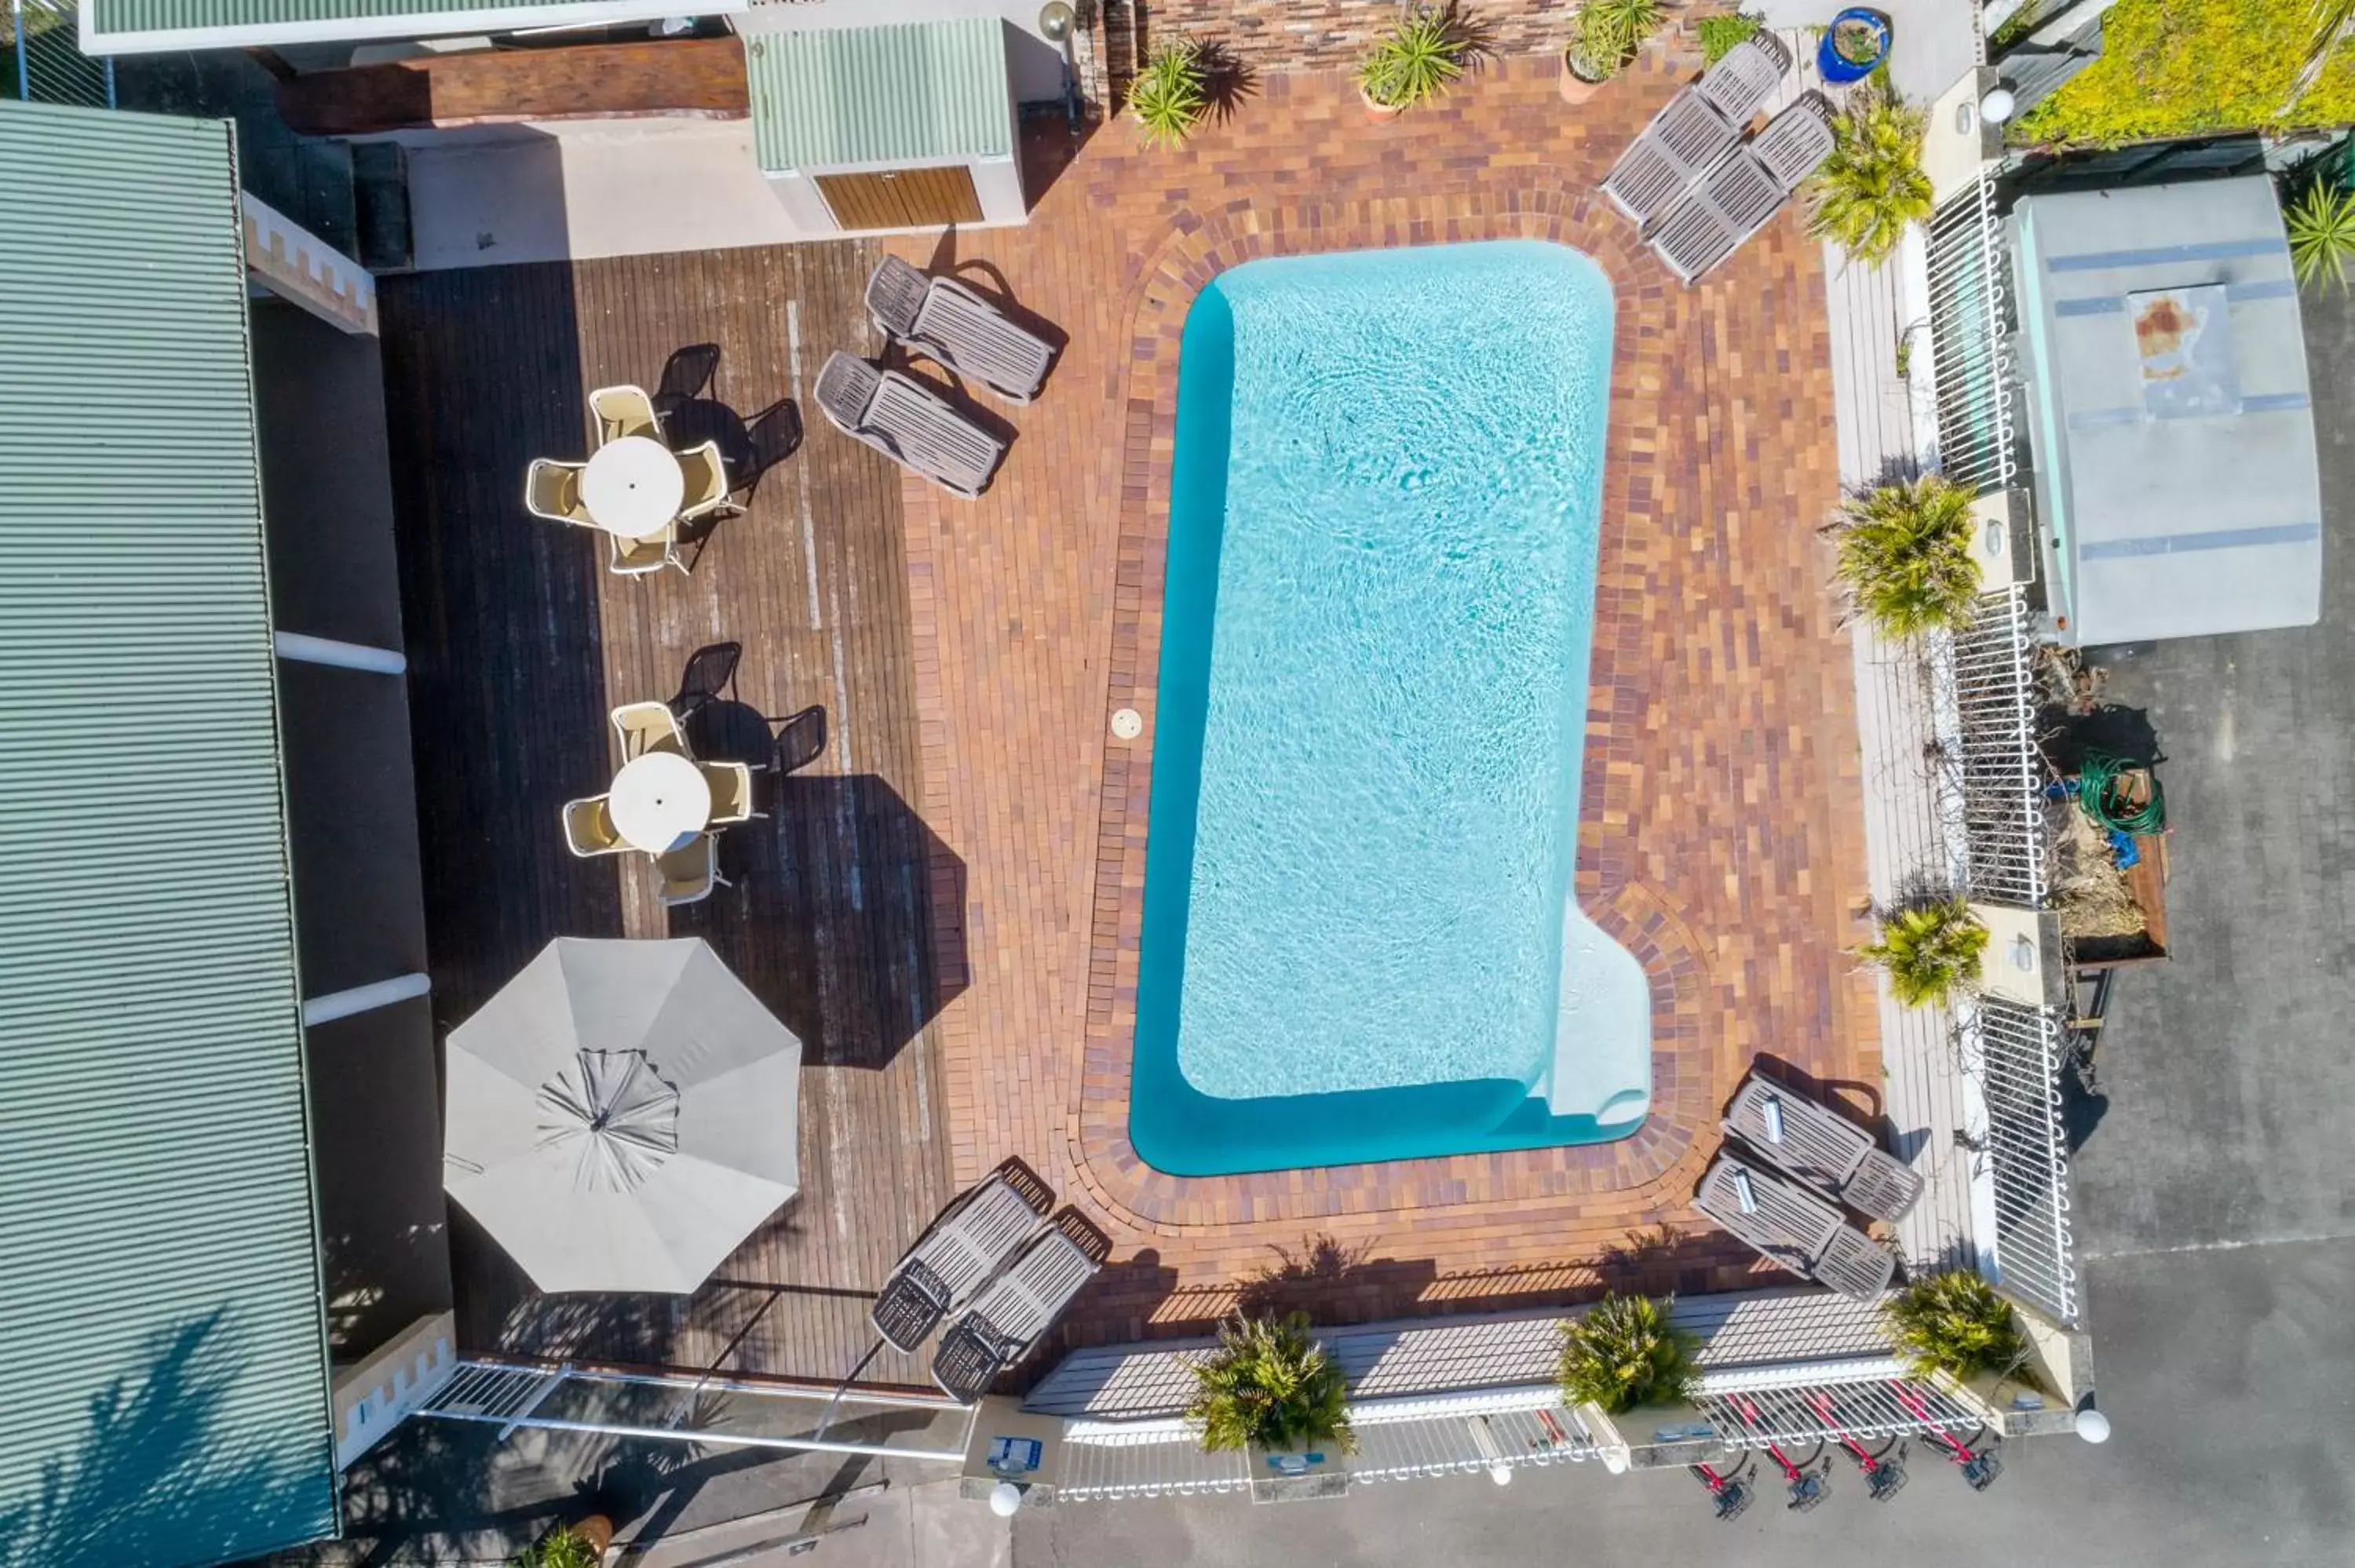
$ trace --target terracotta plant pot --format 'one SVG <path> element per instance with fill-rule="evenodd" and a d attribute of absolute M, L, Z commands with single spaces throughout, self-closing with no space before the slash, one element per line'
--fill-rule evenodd
<path fill-rule="evenodd" d="M 1381 104 L 1375 101 L 1361 84 L 1360 96 L 1369 118 L 1378 122 L 1385 122 L 1395 119 L 1402 111 L 1399 108 Z"/>
<path fill-rule="evenodd" d="M 610 1518 L 602 1514 L 591 1514 L 572 1526 L 573 1533 L 581 1538 L 601 1555 L 610 1548 L 614 1535 L 614 1526 Z"/>
<path fill-rule="evenodd" d="M 1581 104 L 1590 100 L 1609 79 L 1608 75 L 1597 79 L 1591 79 L 1573 66 L 1572 52 L 1565 50 L 1561 57 L 1559 80 L 1560 96 L 1566 104 Z"/>

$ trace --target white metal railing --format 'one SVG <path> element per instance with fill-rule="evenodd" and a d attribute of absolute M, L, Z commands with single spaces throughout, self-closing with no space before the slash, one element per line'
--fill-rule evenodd
<path fill-rule="evenodd" d="M 1056 1482 L 1057 1499 L 1065 1501 L 1116 1500 L 1244 1492 L 1250 1488 L 1251 1475 L 1247 1455 L 1238 1452 L 1206 1453 L 1197 1434 L 1180 1420 L 1133 1424 L 1071 1422 L 1065 1428 Z"/>
<path fill-rule="evenodd" d="M 2013 587 L 1982 597 L 1974 626 L 1955 635 L 1947 651 L 1947 670 L 1955 705 L 1952 795 L 1966 848 L 1969 892 L 1976 897 L 2033 907 L 2041 906 L 2049 889 L 2041 756 L 2036 738 L 2036 638 L 2023 590 Z"/>
<path fill-rule="evenodd" d="M 1930 221 L 1928 248 L 1929 321 L 1936 373 L 1936 411 L 1940 471 L 1949 480 L 1982 493 L 2009 487 L 2016 472 L 2012 397 L 2016 382 L 2009 320 L 2009 263 L 1990 176 L 1983 170 L 1969 188 L 1939 206 Z"/>
<path fill-rule="evenodd" d="M 1983 998 L 1963 1022 L 1966 1032 L 1976 1034 L 1988 1120 L 1986 1150 L 1993 1179 L 1996 1215 L 1995 1277 L 2005 1288 L 2048 1311 L 2063 1326 L 2075 1327 L 2079 1315 L 2078 1278 L 2074 1262 L 2061 1082 L 2058 1019 L 2050 1008 L 2032 1008 L 1994 998 Z"/>
<path fill-rule="evenodd" d="M 1968 1431 L 1985 1425 L 1985 1418 L 1933 1384 L 1913 1381 L 1873 1379 L 1791 1385 L 1732 1393 L 1705 1393 L 1694 1402 L 1721 1441 L 1734 1447 L 1763 1448 L 1767 1445 L 1833 1441 L 1843 1435 L 1865 1442 L 1931 1430 Z M 1898 1395 L 1901 1388 L 1918 1400 L 1929 1416 L 1917 1415 Z"/>
<path fill-rule="evenodd" d="M 112 109 L 117 101 L 112 57 L 91 58 L 80 52 L 76 0 L 7 0 L 15 46 L 1 58 L 13 79 L 14 96 L 26 101 Z"/>

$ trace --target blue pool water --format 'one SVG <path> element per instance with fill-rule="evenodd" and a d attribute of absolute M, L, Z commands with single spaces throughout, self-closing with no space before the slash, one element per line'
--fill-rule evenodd
<path fill-rule="evenodd" d="M 1609 281 L 1580 252 L 1541 242 L 1511 241 L 1253 261 L 1221 274 L 1193 305 L 1182 344 L 1131 1117 L 1132 1141 L 1150 1165 L 1178 1174 L 1207 1174 L 1596 1140 L 1633 1133 L 1649 1105 L 1649 991 L 1640 967 L 1580 916 L 1572 896 L 1613 323 Z"/>

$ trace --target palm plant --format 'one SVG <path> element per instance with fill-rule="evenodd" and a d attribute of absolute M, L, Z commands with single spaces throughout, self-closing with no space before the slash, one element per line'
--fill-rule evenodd
<path fill-rule="evenodd" d="M 1691 1363 L 1698 1338 L 1670 1324 L 1662 1305 L 1646 1297 L 1609 1294 L 1580 1318 L 1564 1322 L 1559 1376 L 1565 1400 L 1573 1405 L 1592 1402 L 1609 1414 L 1622 1413 L 1638 1404 L 1666 1398 L 1689 1398 L 1697 1375 Z"/>
<path fill-rule="evenodd" d="M 2355 255 L 2355 194 L 2328 176 L 2311 180 L 2284 212 L 2295 275 L 2300 284 L 2318 284 L 2325 289 L 2347 286 L 2349 260 Z"/>
<path fill-rule="evenodd" d="M 1591 80 L 1607 79 L 1632 58 L 1640 46 L 1661 25 L 1662 10 L 1659 0 L 1587 0 L 1578 13 L 1570 53 L 1578 74 Z"/>
<path fill-rule="evenodd" d="M 1896 999 L 1908 1008 L 1945 1002 L 1974 988 L 1990 933 L 1961 898 L 1937 898 L 1919 902 L 1884 914 L 1878 939 L 1859 948 L 1858 957 L 1886 970 Z"/>
<path fill-rule="evenodd" d="M 1835 123 L 1835 149 L 1811 180 L 1812 234 L 1837 242 L 1850 256 L 1874 266 L 1894 253 L 1911 225 L 1927 218 L 1934 208 L 1934 189 L 1920 162 L 1927 115 L 1885 90 L 1862 93 Z"/>
<path fill-rule="evenodd" d="M 510 1568 L 598 1568 L 604 1554 L 591 1539 L 570 1526 L 559 1526 L 510 1561 Z"/>
<path fill-rule="evenodd" d="M 2036 1379 L 2026 1368 L 2030 1347 L 2017 1324 L 2010 1304 L 1975 1271 L 1958 1269 L 1933 1275 L 1911 1284 L 1885 1305 L 1884 1316 L 1890 1333 L 1913 1376 L 1924 1379 L 1939 1371 L 1965 1380 L 1983 1372 L 2009 1376 L 2034 1387 Z"/>
<path fill-rule="evenodd" d="M 1401 111 L 1439 95 L 1461 75 L 1472 44 L 1453 10 L 1418 6 L 1405 13 L 1393 29 L 1380 41 L 1360 66 L 1359 81 L 1367 99 L 1382 109 Z"/>
<path fill-rule="evenodd" d="M 1356 1447 L 1347 1408 L 1347 1381 L 1340 1368 L 1309 1338 L 1307 1317 L 1295 1313 L 1284 1318 L 1236 1318 L 1221 1327 L 1219 1346 L 1193 1362 L 1197 1393 L 1186 1414 L 1199 1425 L 1205 1451 L 1241 1450 L 1253 1444 L 1264 1449 L 1285 1450 L 1328 1444 L 1348 1453 Z"/>
<path fill-rule="evenodd" d="M 1202 46 L 1196 39 L 1174 38 L 1156 46 L 1131 85 L 1125 102 L 1149 145 L 1171 149 L 1180 145 L 1199 123 L 1209 108 L 1207 72 Z"/>
<path fill-rule="evenodd" d="M 1973 514 L 1971 493 L 1935 475 L 1911 482 L 1887 484 L 1847 500 L 1829 529 L 1837 540 L 1837 571 L 1858 612 L 1888 637 L 1905 640 L 1939 628 L 1957 629 L 1969 623 L 1982 586 L 1982 568 L 1972 548 Z"/>

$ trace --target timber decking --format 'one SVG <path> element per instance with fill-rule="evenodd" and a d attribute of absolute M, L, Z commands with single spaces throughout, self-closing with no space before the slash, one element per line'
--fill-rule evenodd
<path fill-rule="evenodd" d="M 911 633 L 897 473 L 858 443 L 820 440 L 783 458 L 816 367 L 833 349 L 871 353 L 860 296 L 873 253 L 849 243 L 432 273 L 387 281 L 382 313 L 438 1026 L 457 1024 L 555 935 L 701 935 L 804 1041 L 800 1192 L 689 1298 L 538 1297 L 494 1243 L 453 1212 L 461 1342 L 469 1349 L 706 1365 L 758 1314 L 729 1367 L 826 1380 L 847 1373 L 868 1341 L 867 1296 L 952 1192 L 935 1013 L 963 981 L 935 963 L 934 892 L 954 919 L 959 869 L 907 804 L 920 795 Z M 587 451 L 586 390 L 620 382 L 660 388 L 675 352 L 718 345 L 709 386 L 666 405 L 676 443 L 719 439 L 738 477 L 766 462 L 738 515 L 687 548 L 696 570 L 626 579 L 602 570 L 603 536 L 527 517 L 520 501 L 529 459 Z M 643 856 L 573 860 L 558 828 L 560 803 L 609 784 L 608 707 L 673 695 L 698 647 L 741 644 L 732 693 L 698 714 L 688 733 L 702 755 L 763 761 L 780 735 L 779 769 L 755 780 L 762 817 L 723 834 L 723 886 L 704 905 L 663 911 Z M 921 1366 L 883 1361 L 870 1376 L 921 1383 Z"/>

